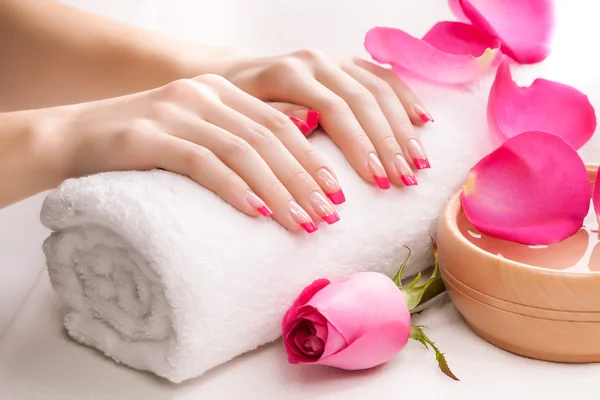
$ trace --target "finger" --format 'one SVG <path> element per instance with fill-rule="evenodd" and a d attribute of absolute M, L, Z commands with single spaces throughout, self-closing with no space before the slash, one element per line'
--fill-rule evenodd
<path fill-rule="evenodd" d="M 320 111 L 320 124 L 340 149 L 353 167 L 362 178 L 369 182 L 375 183 L 381 188 L 389 188 L 389 181 L 385 170 L 378 157 L 376 150 L 347 103 L 339 96 L 327 87 L 316 80 L 308 73 L 304 74 L 296 73 L 293 79 L 288 79 L 277 86 L 277 93 L 271 93 L 272 97 L 284 97 L 291 102 L 306 104 L 309 108 Z"/>
<path fill-rule="evenodd" d="M 275 175 L 283 184 L 302 208 L 307 211 L 312 221 L 325 221 L 330 224 L 337 222 L 339 217 L 330 201 L 324 196 L 323 192 L 311 175 L 283 144 L 271 130 L 251 119 L 251 115 L 247 116 L 231 108 L 224 106 L 218 113 L 214 113 L 212 123 L 220 126 L 249 143 L 267 163 Z M 308 141 L 298 132 L 284 115 L 278 113 L 280 120 L 291 126 L 286 127 L 287 132 L 283 133 L 282 138 L 289 143 L 294 136 L 298 142 L 304 141 L 310 147 Z M 305 158 L 316 157 L 315 153 L 305 153 Z M 241 108 L 248 107 L 245 103 Z M 277 126 L 282 126 L 278 122 Z"/>
<path fill-rule="evenodd" d="M 222 128 L 199 118 L 194 114 L 185 112 L 178 108 L 172 107 L 162 113 L 161 120 L 166 129 L 181 138 L 206 148 L 213 152 L 218 159 L 239 176 L 264 203 L 272 212 L 272 217 L 287 229 L 296 233 L 302 229 L 310 233 L 317 230 L 317 226 L 309 215 L 294 199 L 292 195 L 275 175 L 265 161 L 246 141 Z"/>
<path fill-rule="evenodd" d="M 318 127 L 319 123 L 319 112 L 314 110 L 309 109 L 306 107 L 294 104 L 282 102 L 267 102 L 270 106 L 291 117 L 304 121 L 307 125 L 308 133 L 303 133 L 307 136 Z M 291 120 L 296 123 L 293 119 Z"/>
<path fill-rule="evenodd" d="M 237 115 L 227 110 L 223 110 L 225 120 L 220 121 L 221 126 L 251 143 L 263 157 L 272 168 L 276 175 L 285 183 L 289 181 L 293 182 L 293 188 L 286 184 L 298 202 L 313 215 L 329 223 L 335 222 L 340 218 L 331 207 L 328 201 L 324 204 L 319 203 L 316 198 L 322 198 L 324 193 L 335 205 L 344 202 L 345 198 L 334 172 L 327 162 L 316 150 L 293 126 L 283 114 L 261 101 L 239 90 L 232 85 L 230 89 L 225 91 L 221 96 L 223 103 L 235 110 Z M 264 146 L 264 139 L 260 137 L 270 135 L 278 140 L 271 140 Z M 238 132 L 241 128 L 246 128 L 246 132 Z M 310 198 L 309 202 L 305 204 L 305 198 Z M 277 171 L 273 166 L 278 164 Z"/>
<path fill-rule="evenodd" d="M 368 71 L 386 81 L 392 88 L 403 105 L 412 123 L 416 125 L 422 125 L 428 122 L 434 122 L 434 120 L 430 113 L 426 110 L 422 103 L 419 99 L 405 83 L 391 69 L 387 69 L 363 59 L 358 58 L 354 60 L 356 65 Z"/>
<path fill-rule="evenodd" d="M 207 148 L 162 132 L 156 132 L 148 136 L 148 140 L 144 141 L 148 155 L 155 166 L 182 175 L 187 176 L 202 186 L 211 191 L 238 210 L 250 216 L 271 216 L 273 213 L 263 200 L 253 192 L 243 179 L 228 167 L 213 153 Z"/>
<path fill-rule="evenodd" d="M 404 185 L 409 186 L 416 185 L 417 181 L 411 168 L 411 165 L 421 169 L 428 164 L 427 158 L 422 150 L 422 146 L 417 136 L 412 124 L 401 103 L 392 89 L 386 82 L 377 76 L 353 64 L 345 64 L 341 68 L 372 93 L 392 129 L 397 141 L 401 146 L 403 154 L 396 154 L 394 163 L 397 173 Z M 408 157 L 410 164 L 407 162 L 406 157 Z"/>

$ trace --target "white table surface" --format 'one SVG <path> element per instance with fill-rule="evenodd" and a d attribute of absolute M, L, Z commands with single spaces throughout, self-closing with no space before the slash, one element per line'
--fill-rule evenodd
<path fill-rule="evenodd" d="M 254 379 L 252 373 L 263 368 L 271 369 L 279 383 L 271 393 L 260 387 L 261 396 L 248 398 L 303 398 L 303 383 L 311 382 L 306 394 L 313 398 L 321 391 L 321 398 L 349 398 L 339 394 L 347 390 L 359 399 L 378 388 L 368 378 L 379 372 L 356 375 L 344 375 L 303 368 L 292 370 L 273 359 L 283 357 L 281 346 L 270 346 L 246 356 L 210 373 L 200 381 L 177 390 L 165 389 L 163 382 L 154 382 L 146 375 L 113 366 L 88 349 L 81 348 L 69 354 L 75 358 L 60 361 L 59 365 L 36 364 L 44 355 L 44 349 L 40 345 L 48 335 L 60 336 L 60 321 L 55 320 L 52 312 L 38 316 L 27 313 L 48 310 L 44 305 L 54 300 L 43 276 L 22 310 L 17 311 L 44 266 L 41 243 L 48 233 L 39 223 L 39 210 L 43 198 L 42 194 L 0 211 L 0 349 L 0 366 L 5 367 L 10 363 L 11 376 L 0 376 L 0 382 L 9 378 L 13 389 L 25 394 L 27 387 L 43 383 L 48 387 L 63 388 L 70 374 L 77 372 L 77 363 L 88 357 L 97 357 L 96 367 L 109 370 L 106 376 L 117 380 L 122 388 L 129 387 L 117 396 L 108 382 L 86 380 L 84 375 L 95 371 L 81 371 L 81 376 L 73 376 L 73 397 L 44 395 L 32 391 L 32 397 L 12 397 L 0 387 L 0 398 L 86 398 L 80 394 L 89 392 L 89 398 L 162 398 L 166 399 L 201 398 L 241 398 L 248 388 L 267 385 L 268 380 Z M 283 0 L 69 0 L 68 3 L 106 16 L 160 31 L 183 38 L 212 43 L 225 43 L 241 45 L 263 54 L 281 52 L 307 47 L 314 47 L 333 52 L 349 52 L 365 55 L 362 45 L 365 32 L 374 25 L 397 26 L 419 36 L 437 21 L 452 18 L 444 0 L 306 0 L 302 2 Z M 600 26 L 597 22 L 599 4 L 590 0 L 562 0 L 557 3 L 558 27 L 551 56 L 544 64 L 519 70 L 516 75 L 522 83 L 529 83 L 536 75 L 562 81 L 584 89 L 597 80 L 600 66 L 597 41 L 600 37 Z M 32 344 L 32 348 L 21 353 L 7 349 L 6 342 L 20 336 L 25 338 L 21 346 Z M 393 367 L 386 367 L 379 383 L 393 384 Z M 588 151 L 586 161 L 600 161 L 600 157 Z M 66 349 L 76 346 L 65 338 L 59 343 Z M 235 380 L 247 386 L 238 390 L 230 386 Z M 286 378 L 295 394 L 286 395 Z M 15 314 L 15 319 L 5 335 L 1 334 Z M 49 331 L 36 330 L 37 323 Z M 354 390 L 362 385 L 370 390 Z M 328 380 L 339 381 L 332 386 Z M 224 392 L 233 397 L 221 397 Z"/>

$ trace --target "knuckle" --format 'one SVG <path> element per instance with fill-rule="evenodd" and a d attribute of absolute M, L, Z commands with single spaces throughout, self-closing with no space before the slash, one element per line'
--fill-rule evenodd
<path fill-rule="evenodd" d="M 292 124 L 289 118 L 284 114 L 276 110 L 272 110 L 274 111 L 269 111 L 269 115 L 266 118 L 264 125 L 266 127 L 272 132 L 278 132 L 290 127 Z"/>
<path fill-rule="evenodd" d="M 276 75 L 281 76 L 287 76 L 291 74 L 297 74 L 304 70 L 304 66 L 301 61 L 290 57 L 285 57 L 287 58 L 282 58 L 276 61 L 273 65 L 272 69 Z"/>
<path fill-rule="evenodd" d="M 204 74 L 195 78 L 195 82 L 196 81 L 203 84 L 214 87 L 222 87 L 228 84 L 229 82 L 223 77 L 219 75 L 215 74 Z"/>
<path fill-rule="evenodd" d="M 211 151 L 206 148 L 202 146 L 189 146 L 183 155 L 183 163 L 185 167 L 188 171 L 195 171 L 200 170 L 213 155 Z"/>
<path fill-rule="evenodd" d="M 334 94 L 331 94 L 324 99 L 322 108 L 324 109 L 324 113 L 334 113 L 338 112 L 349 113 L 350 109 L 348 105 L 344 99 Z"/>
<path fill-rule="evenodd" d="M 162 97 L 168 100 L 176 100 L 187 97 L 191 95 L 197 94 L 198 90 L 196 86 L 192 80 L 188 79 L 180 79 L 172 82 L 166 85 L 161 88 L 160 93 Z"/>
<path fill-rule="evenodd" d="M 388 94 L 393 92 L 390 86 L 383 80 L 371 74 L 371 77 L 366 79 L 365 86 L 375 97 Z"/>
<path fill-rule="evenodd" d="M 248 136 L 246 140 L 249 144 L 251 146 L 256 149 L 265 146 L 271 145 L 278 140 L 274 134 L 270 130 L 264 126 L 259 124 L 251 124 L 248 130 Z"/>
<path fill-rule="evenodd" d="M 414 129 L 411 121 L 407 118 L 402 118 L 396 122 L 395 127 L 398 133 L 399 133 L 406 136 L 407 135 L 411 136 L 414 131 Z"/>
<path fill-rule="evenodd" d="M 299 169 L 290 176 L 290 177 L 285 180 L 286 186 L 304 187 L 308 186 L 312 179 L 311 175 L 307 171 L 303 169 Z"/>
<path fill-rule="evenodd" d="M 177 112 L 177 107 L 172 103 L 161 101 L 157 101 L 152 104 L 150 108 L 148 117 L 155 120 L 162 121 L 168 120 L 171 117 Z"/>
<path fill-rule="evenodd" d="M 291 197 L 287 189 L 283 183 L 274 176 L 273 176 L 272 180 L 268 183 L 267 188 L 268 186 L 268 192 L 272 194 L 276 198 L 284 200 L 291 200 Z"/>
<path fill-rule="evenodd" d="M 327 58 L 327 55 L 323 51 L 315 49 L 309 48 L 307 49 L 303 49 L 296 52 L 295 55 L 300 59 L 305 60 L 312 63 L 317 63 L 321 62 Z"/>
<path fill-rule="evenodd" d="M 313 146 L 309 145 L 302 153 L 300 156 L 300 159 L 304 165 L 323 165 L 321 158 L 321 156 L 317 150 Z"/>
<path fill-rule="evenodd" d="M 358 103 L 362 105 L 368 105 L 372 104 L 376 102 L 374 95 L 368 90 L 365 87 L 361 86 L 360 87 L 356 87 L 348 90 L 348 97 Z"/>
<path fill-rule="evenodd" d="M 254 148 L 246 141 L 236 136 L 232 135 L 227 139 L 226 147 L 226 151 L 233 154 L 237 155 L 241 155 L 250 153 L 254 151 Z"/>
<path fill-rule="evenodd" d="M 387 149 L 398 149 L 399 145 L 397 140 L 394 135 L 389 134 L 391 135 L 386 135 L 381 139 L 384 147 Z"/>

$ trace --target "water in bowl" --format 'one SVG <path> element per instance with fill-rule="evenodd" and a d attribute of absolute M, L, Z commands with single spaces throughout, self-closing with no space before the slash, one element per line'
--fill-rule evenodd
<path fill-rule="evenodd" d="M 600 271 L 600 234 L 594 210 L 590 206 L 590 210 L 584 222 L 584 226 L 574 235 L 564 241 L 550 245 L 530 246 L 515 243 L 494 238 L 485 235 L 478 231 L 468 220 L 461 210 L 457 220 L 458 227 L 463 236 L 473 244 L 490 253 L 518 262 L 534 266 L 556 270 L 580 272 Z"/>

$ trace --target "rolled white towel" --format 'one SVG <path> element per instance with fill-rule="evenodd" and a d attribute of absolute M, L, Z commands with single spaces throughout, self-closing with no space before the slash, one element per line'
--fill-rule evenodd
<path fill-rule="evenodd" d="M 337 208 L 342 220 L 331 226 L 323 226 L 314 234 L 291 234 L 270 219 L 246 217 L 203 188 L 184 177 L 161 171 L 108 173 L 67 181 L 48 196 L 42 210 L 42 222 L 54 232 L 43 244 L 53 289 L 68 307 L 64 322 L 70 335 L 79 342 L 95 347 L 114 359 L 137 369 L 150 371 L 177 383 L 191 378 L 238 355 L 279 337 L 281 316 L 304 286 L 320 276 L 334 279 L 354 272 L 370 270 L 392 274 L 406 255 L 404 244 L 414 252 L 407 272 L 413 272 L 431 262 L 430 241 L 440 210 L 465 179 L 468 169 L 494 146 L 486 128 L 485 117 L 487 86 L 476 92 L 448 90 L 421 85 L 417 91 L 437 120 L 419 132 L 433 169 L 417 173 L 419 186 L 382 191 L 362 181 L 327 137 L 318 133 L 311 140 L 327 157 L 338 174 L 348 201 Z"/>

